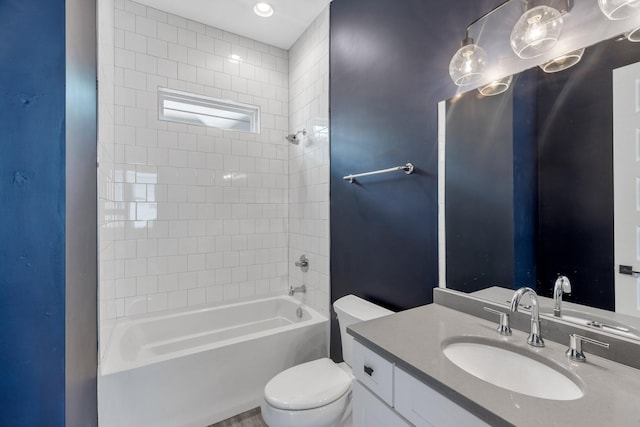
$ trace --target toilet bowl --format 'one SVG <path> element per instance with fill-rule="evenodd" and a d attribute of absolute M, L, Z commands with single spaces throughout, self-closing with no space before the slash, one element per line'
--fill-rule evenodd
<path fill-rule="evenodd" d="M 313 427 L 344 426 L 342 421 L 350 411 L 351 389 L 352 379 L 350 369 L 345 363 L 338 364 L 327 358 L 322 358 L 293 367 L 279 374 L 270 381 L 265 388 L 265 393 L 262 408 L 262 415 L 268 426 L 275 427 Z"/>
<path fill-rule="evenodd" d="M 327 357 L 295 366 L 284 371 L 272 378 L 266 386 L 261 407 L 263 419 L 269 427 L 351 427 L 351 388 L 353 377 L 350 366 L 351 360 L 351 348 L 353 338 L 346 333 L 346 328 L 351 324 L 392 314 L 393 312 L 352 295 L 348 295 L 336 301 L 334 305 L 340 326 L 344 363 L 336 363 Z"/>

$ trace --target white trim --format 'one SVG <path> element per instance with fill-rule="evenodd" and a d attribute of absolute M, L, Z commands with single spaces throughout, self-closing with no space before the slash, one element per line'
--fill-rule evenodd
<path fill-rule="evenodd" d="M 446 130 L 446 107 L 447 101 L 441 101 L 438 105 L 438 239 L 439 287 L 446 288 L 446 246 L 445 223 L 445 161 L 446 157 L 445 152 Z"/>
<path fill-rule="evenodd" d="M 164 121 L 168 121 L 192 125 L 203 126 L 254 133 L 260 133 L 260 106 L 245 104 L 232 101 L 219 99 L 196 94 L 158 87 L 158 119 Z M 170 110 L 171 114 L 167 114 Z"/>

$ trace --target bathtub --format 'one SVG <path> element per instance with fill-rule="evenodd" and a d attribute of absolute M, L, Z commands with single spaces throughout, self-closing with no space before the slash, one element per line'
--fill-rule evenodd
<path fill-rule="evenodd" d="M 291 297 L 281 296 L 228 305 L 119 320 L 114 326 L 100 366 L 98 393 L 99 409 L 99 426 L 104 427 L 204 427 L 260 405 L 265 384 L 276 374 L 289 367 L 327 355 L 328 319 Z"/>

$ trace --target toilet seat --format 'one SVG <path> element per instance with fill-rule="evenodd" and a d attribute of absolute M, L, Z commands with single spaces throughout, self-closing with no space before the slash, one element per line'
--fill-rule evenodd
<path fill-rule="evenodd" d="M 264 394 L 266 402 L 274 408 L 283 410 L 298 411 L 318 408 L 329 405 L 344 396 L 351 389 L 352 379 L 348 374 L 329 358 L 323 358 L 289 368 L 277 375 L 266 385 Z"/>
<path fill-rule="evenodd" d="M 261 414 L 266 424 L 271 427 L 344 427 L 351 426 L 351 391 L 349 390 L 337 400 L 325 406 L 312 409 L 302 410 L 287 410 L 274 408 L 264 398 L 261 405 Z"/>

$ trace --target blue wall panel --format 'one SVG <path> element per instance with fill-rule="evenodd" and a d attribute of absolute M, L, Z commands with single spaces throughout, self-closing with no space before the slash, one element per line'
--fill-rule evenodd
<path fill-rule="evenodd" d="M 65 0 L 0 0 L 0 317 L 0 426 L 64 426 L 65 384 L 64 360 L 65 354 L 65 125 Z"/>

